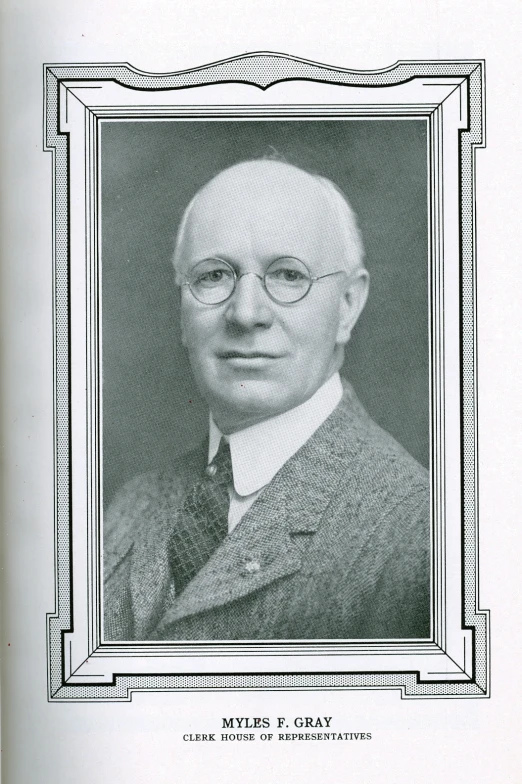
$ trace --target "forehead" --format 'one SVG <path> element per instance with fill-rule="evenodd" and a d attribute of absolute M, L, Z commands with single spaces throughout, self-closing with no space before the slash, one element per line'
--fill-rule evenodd
<path fill-rule="evenodd" d="M 279 255 L 294 255 L 315 266 L 324 256 L 326 244 L 332 253 L 335 231 L 331 225 L 331 217 L 321 188 L 311 175 L 289 166 L 266 162 L 240 165 L 224 172 L 209 183 L 196 198 L 187 222 L 183 256 L 189 262 L 210 256 L 270 258 Z"/>

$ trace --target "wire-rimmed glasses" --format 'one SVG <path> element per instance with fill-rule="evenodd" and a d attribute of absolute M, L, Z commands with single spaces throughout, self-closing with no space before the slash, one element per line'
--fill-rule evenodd
<path fill-rule="evenodd" d="M 263 275 L 253 272 L 237 273 L 229 263 L 219 258 L 208 258 L 197 263 L 189 272 L 188 279 L 182 285 L 188 286 L 192 294 L 200 303 L 210 305 L 220 304 L 228 300 L 234 293 L 238 280 L 244 276 L 252 274 L 260 279 L 269 297 L 275 302 L 281 304 L 295 303 L 303 299 L 309 292 L 314 281 L 346 271 L 340 270 L 318 276 L 312 276 L 306 264 L 298 258 L 285 256 L 272 261 Z"/>

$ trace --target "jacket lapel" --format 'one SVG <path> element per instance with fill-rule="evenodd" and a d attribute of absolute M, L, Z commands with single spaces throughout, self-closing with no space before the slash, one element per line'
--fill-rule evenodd
<path fill-rule="evenodd" d="M 238 599 L 266 585 L 274 580 L 294 572 L 300 568 L 301 562 L 298 551 L 294 544 L 284 523 L 286 502 L 284 489 L 272 483 L 259 497 L 232 533 L 226 538 L 199 572 L 178 597 L 174 596 L 172 604 L 167 609 L 158 631 L 163 627 L 188 615 L 199 613 Z"/>
<path fill-rule="evenodd" d="M 356 428 L 349 428 L 353 413 L 344 400 L 312 437 L 283 467 L 272 481 L 263 491 L 235 529 L 224 541 L 201 570 L 178 597 L 173 596 L 157 631 L 159 637 L 163 628 L 184 617 L 209 610 L 241 598 L 268 585 L 277 579 L 293 574 L 301 568 L 303 554 L 321 524 L 327 508 L 358 449 Z M 170 522 L 181 524 L 181 520 Z"/>

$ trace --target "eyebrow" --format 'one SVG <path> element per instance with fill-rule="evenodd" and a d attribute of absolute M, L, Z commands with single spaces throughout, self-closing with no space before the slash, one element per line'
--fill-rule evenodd
<path fill-rule="evenodd" d="M 213 260 L 223 261 L 232 267 L 235 268 L 240 266 L 242 262 L 231 258 L 226 254 L 209 254 L 187 261 L 187 266 L 192 267 L 204 261 Z M 278 252 L 271 255 L 262 261 L 262 264 L 269 265 L 273 262 L 280 259 L 295 259 L 308 265 L 308 261 L 292 252 L 284 253 Z"/>

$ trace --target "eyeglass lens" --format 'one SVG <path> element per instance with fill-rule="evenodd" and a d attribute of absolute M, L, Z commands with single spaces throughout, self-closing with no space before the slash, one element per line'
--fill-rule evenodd
<path fill-rule="evenodd" d="M 263 279 L 266 290 L 274 300 L 284 303 L 296 302 L 306 295 L 312 283 L 312 279 L 309 271 L 305 264 L 297 258 L 289 257 L 282 257 L 273 261 L 266 270 Z M 205 304 L 216 304 L 223 302 L 231 296 L 235 288 L 237 277 L 232 267 L 226 262 L 220 259 L 211 258 L 199 262 L 190 272 L 188 283 L 193 294 L 199 301 Z"/>

